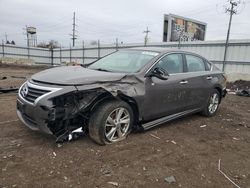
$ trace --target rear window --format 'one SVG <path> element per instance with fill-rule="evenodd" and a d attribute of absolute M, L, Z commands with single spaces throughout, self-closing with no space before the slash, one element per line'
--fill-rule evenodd
<path fill-rule="evenodd" d="M 190 55 L 186 55 L 186 59 L 188 72 L 193 72 L 204 71 L 206 70 L 205 65 L 203 59 L 196 56 Z"/>

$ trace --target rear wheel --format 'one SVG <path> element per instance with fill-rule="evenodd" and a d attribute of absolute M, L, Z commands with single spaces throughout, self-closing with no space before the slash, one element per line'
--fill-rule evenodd
<path fill-rule="evenodd" d="M 210 95 L 207 102 L 206 106 L 202 112 L 203 115 L 209 117 L 210 117 L 215 115 L 218 109 L 220 101 L 220 94 L 218 90 L 214 89 Z"/>
<path fill-rule="evenodd" d="M 117 142 L 126 138 L 129 133 L 130 133 L 133 122 L 133 111 L 129 105 L 125 102 L 123 101 L 119 101 L 111 100 L 113 101 L 108 101 L 102 104 L 98 107 L 97 108 L 92 115 L 89 122 L 89 134 L 92 139 L 99 144 L 103 145 L 112 143 Z"/>

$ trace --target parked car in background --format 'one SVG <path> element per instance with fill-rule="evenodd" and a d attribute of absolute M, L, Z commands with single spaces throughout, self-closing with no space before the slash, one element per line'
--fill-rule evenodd
<path fill-rule="evenodd" d="M 91 138 L 97 143 L 102 145 L 116 142 L 125 139 L 133 128 L 140 128 L 146 130 L 169 121 L 189 114 L 200 113 L 208 117 L 215 115 L 217 111 L 222 98 L 226 95 L 226 79 L 223 73 L 212 63 L 200 55 L 184 51 L 161 48 L 146 47 L 144 48 L 137 48 L 120 50 L 92 63 L 88 65 L 63 67 L 54 68 L 43 71 L 34 75 L 20 87 L 17 100 L 17 113 L 19 118 L 25 125 L 33 130 L 39 130 L 49 134 L 55 135 L 59 141 L 63 139 L 70 140 L 75 135 L 72 133 L 78 133 L 82 131 L 88 131 Z"/>

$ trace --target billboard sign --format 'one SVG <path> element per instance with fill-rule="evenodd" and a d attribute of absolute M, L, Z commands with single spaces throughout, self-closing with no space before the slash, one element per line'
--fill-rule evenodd
<path fill-rule="evenodd" d="M 178 41 L 198 41 L 196 40 L 204 41 L 205 39 L 206 28 L 207 24 L 202 22 L 179 16 L 171 14 L 167 15 L 164 15 L 163 35 L 163 42 Z"/>

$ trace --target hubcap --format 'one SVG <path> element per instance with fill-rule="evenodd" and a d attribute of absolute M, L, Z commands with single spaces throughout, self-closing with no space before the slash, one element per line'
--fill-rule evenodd
<path fill-rule="evenodd" d="M 211 96 L 208 109 L 211 114 L 215 113 L 216 109 L 217 110 L 219 103 L 219 97 L 217 93 L 215 93 Z"/>
<path fill-rule="evenodd" d="M 127 109 L 121 107 L 112 111 L 109 115 L 106 121 L 105 126 L 105 135 L 108 141 L 113 142 L 117 141 L 121 139 L 125 136 L 129 129 L 130 119 L 130 115 Z"/>

